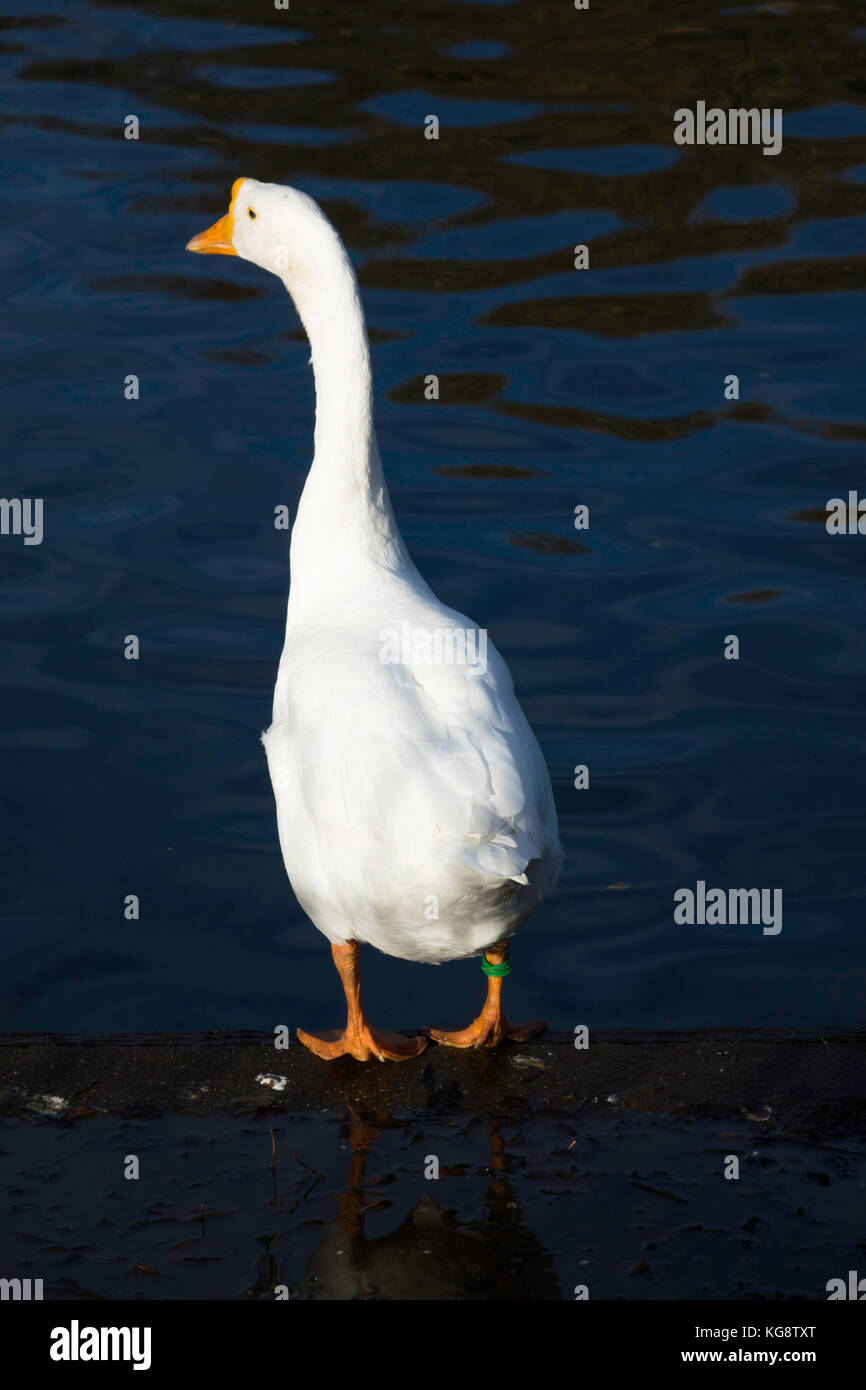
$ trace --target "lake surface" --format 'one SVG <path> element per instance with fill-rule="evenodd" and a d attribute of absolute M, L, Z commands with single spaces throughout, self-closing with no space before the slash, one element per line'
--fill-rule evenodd
<path fill-rule="evenodd" d="M 398 518 L 418 566 L 442 599 L 484 625 L 504 656 L 551 767 L 566 858 L 559 892 L 517 936 L 509 1011 L 568 1028 L 864 1024 L 865 537 L 827 535 L 826 500 L 865 488 L 866 40 L 861 7 L 658 5 L 618 0 L 578 13 L 565 3 L 293 4 L 290 12 L 178 0 L 91 4 L 5 0 L 2 34 L 5 235 L 2 245 L 4 496 L 45 499 L 43 544 L 0 535 L 3 846 L 0 1029 L 82 1031 L 310 1028 L 340 1022 L 343 1004 L 326 945 L 298 908 L 284 875 L 260 733 L 268 725 L 288 588 L 288 534 L 273 527 L 274 507 L 295 510 L 311 455 L 313 399 L 307 348 L 282 285 L 244 261 L 186 255 L 185 241 L 224 213 L 235 177 L 293 183 L 321 200 L 358 267 L 372 340 L 379 440 Z M 394 1027 L 467 1023 L 484 987 L 476 961 L 433 969 L 365 953 L 365 992 L 376 1021 Z M 783 149 L 675 146 L 673 111 L 697 103 L 784 108 Z M 675 924 L 673 894 L 701 879 L 710 887 L 783 889 L 783 929 Z M 575 245 L 589 245 L 590 270 L 574 269 Z M 140 660 L 123 659 L 126 635 L 140 637 Z M 440 400 L 423 399 L 428 374 L 440 376 Z M 123 917 L 128 894 L 140 897 L 140 921 Z M 140 378 L 140 400 L 123 398 L 128 375 Z M 727 636 L 739 636 L 740 660 L 723 657 Z M 589 788 L 574 789 L 575 766 L 589 767 Z M 127 116 L 139 117 L 139 140 L 123 138 Z M 429 114 L 440 119 L 440 139 L 423 138 Z M 739 376 L 739 400 L 724 397 L 727 375 Z M 589 507 L 589 530 L 573 527 L 578 505 Z"/>
<path fill-rule="evenodd" d="M 0 1119 L 0 1136 L 10 1172 L 0 1182 L 7 1214 L 5 1265 L 20 1278 L 42 1278 L 45 1299 L 272 1299 L 277 1289 L 294 1300 L 574 1301 L 581 1286 L 592 1299 L 827 1299 L 827 1282 L 856 1267 L 863 1246 L 850 1214 L 861 1200 L 866 1161 L 861 1141 L 814 1147 L 800 1138 L 770 1137 L 744 1118 L 519 1115 L 493 1125 L 473 1117 L 389 1115 L 376 1120 L 289 1114 L 250 1116 L 95 1117 L 69 1123 Z M 731 1145 L 743 1155 L 739 1181 L 725 1182 L 719 1174 Z M 141 1162 L 138 1181 L 123 1177 L 130 1153 Z"/>

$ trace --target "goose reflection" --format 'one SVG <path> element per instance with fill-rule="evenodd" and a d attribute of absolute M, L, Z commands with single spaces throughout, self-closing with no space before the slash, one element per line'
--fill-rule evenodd
<path fill-rule="evenodd" d="M 340 1196 L 335 1228 L 310 1257 L 298 1297 L 314 1300 L 520 1300 L 560 1300 L 562 1296 L 550 1256 L 524 1222 L 506 1169 L 505 1147 L 498 1123 L 487 1126 L 491 1157 L 483 1218 L 463 1223 L 425 1192 L 399 1228 L 383 1236 L 368 1239 L 364 1230 L 366 1215 L 374 1208 L 364 1195 L 366 1156 L 380 1131 L 353 1115 L 349 1131 L 351 1154 L 348 1185 Z"/>

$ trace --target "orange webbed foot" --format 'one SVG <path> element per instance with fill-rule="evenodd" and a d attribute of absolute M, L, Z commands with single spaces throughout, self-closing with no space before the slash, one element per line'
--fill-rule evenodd
<path fill-rule="evenodd" d="M 521 1025 L 512 1024 L 503 1011 L 497 1015 L 485 1011 L 464 1030 L 448 1030 L 430 1029 L 430 1035 L 433 1040 L 442 1045 L 460 1048 L 492 1048 L 498 1046 L 504 1041 L 524 1042 L 544 1031 L 547 1023 L 542 1019 L 537 1019 Z"/>
<path fill-rule="evenodd" d="M 420 1054 L 427 1047 L 427 1038 L 423 1036 L 406 1037 L 401 1034 L 386 1030 L 374 1029 L 365 1022 L 359 1026 L 317 1034 L 309 1033 L 301 1029 L 297 1029 L 298 1040 L 318 1057 L 330 1061 L 348 1054 L 361 1062 L 373 1059 L 398 1061 L 407 1060 Z"/>

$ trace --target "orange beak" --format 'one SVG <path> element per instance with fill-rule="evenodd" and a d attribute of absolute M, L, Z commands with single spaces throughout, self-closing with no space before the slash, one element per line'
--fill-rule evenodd
<path fill-rule="evenodd" d="M 229 210 L 224 216 L 206 230 L 193 237 L 186 245 L 186 250 L 200 253 L 237 255 L 233 242 L 234 205 L 237 194 L 245 179 L 239 178 L 233 184 Z"/>

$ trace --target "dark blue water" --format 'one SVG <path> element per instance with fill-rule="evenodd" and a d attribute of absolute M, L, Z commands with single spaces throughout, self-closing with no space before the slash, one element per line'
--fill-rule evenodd
<path fill-rule="evenodd" d="M 866 164 L 862 7 L 657 5 L 618 0 L 582 13 L 558 3 L 294 5 L 289 13 L 183 0 L 90 4 L 4 0 L 0 60 L 3 88 L 3 496 L 44 498 L 44 543 L 0 535 L 3 849 L 0 1029 L 97 1031 L 335 1025 L 343 1008 L 325 944 L 296 906 L 283 872 L 262 746 L 285 623 L 288 539 L 272 525 L 275 506 L 296 507 L 311 454 L 313 398 L 307 351 L 282 285 L 242 260 L 187 256 L 184 242 L 223 213 L 236 176 L 294 183 L 323 201 L 358 266 L 373 344 L 379 438 L 396 511 L 417 563 L 442 599 L 484 624 L 507 659 L 552 771 L 566 855 L 560 892 L 518 936 L 509 994 L 513 1016 L 544 1014 L 557 1027 L 862 1024 L 866 1019 L 864 927 L 864 537 L 826 534 L 825 502 L 866 484 L 863 465 Z M 375 1019 L 393 1027 L 467 1022 L 484 984 L 476 962 L 431 969 L 366 953 L 365 986 Z M 673 145 L 673 109 L 698 102 L 784 107 L 783 152 Z M 701 878 L 710 886 L 783 889 L 783 930 L 675 925 L 672 894 Z M 575 244 L 590 244 L 590 271 L 572 269 Z M 441 400 L 423 400 L 426 374 L 440 374 Z M 125 895 L 140 896 L 140 921 L 124 920 Z M 428 113 L 441 119 L 440 141 L 422 138 Z M 727 634 L 740 636 L 740 660 L 722 658 Z M 727 374 L 740 376 L 740 400 L 723 399 Z M 573 530 L 576 505 L 590 507 L 589 531 Z M 127 374 L 140 377 L 140 400 L 123 399 Z M 142 657 L 125 661 L 123 638 L 135 633 Z M 139 116 L 140 140 L 122 137 L 126 115 Z M 590 767 L 589 789 L 573 789 L 575 765 Z"/>

